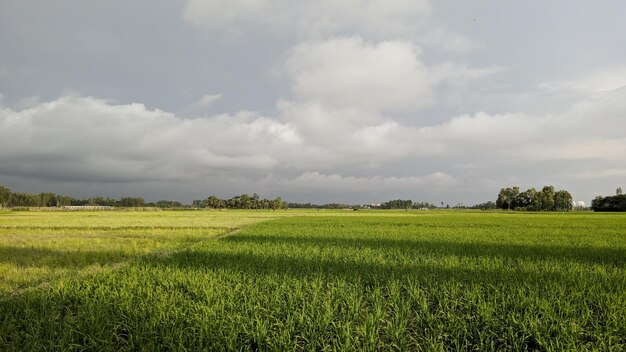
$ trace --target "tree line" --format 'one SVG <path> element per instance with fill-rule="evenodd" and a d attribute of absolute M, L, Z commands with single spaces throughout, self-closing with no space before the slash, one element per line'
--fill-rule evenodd
<path fill-rule="evenodd" d="M 437 208 L 435 205 L 427 202 L 414 202 L 409 199 L 405 200 L 399 199 L 394 199 L 396 200 L 391 200 L 380 204 L 380 208 L 383 209 L 432 209 Z"/>
<path fill-rule="evenodd" d="M 257 192 L 252 195 L 244 194 L 227 199 L 222 199 L 216 196 L 212 195 L 202 200 L 194 200 L 192 206 L 196 208 L 227 209 L 272 209 L 274 210 L 287 208 L 287 203 L 283 201 L 281 197 L 278 197 L 274 199 L 261 199 Z"/>
<path fill-rule="evenodd" d="M 592 200 L 591 207 L 594 211 L 615 212 L 621 212 L 626 211 L 626 195 L 623 194 L 621 187 L 617 187 L 615 196 L 598 196 Z"/>
<path fill-rule="evenodd" d="M 309 202 L 305 203 L 296 203 L 292 202 L 288 203 L 288 208 L 299 209 L 365 209 L 369 208 L 378 209 L 425 209 L 423 208 L 433 209 L 437 207 L 435 205 L 427 202 L 414 202 L 411 200 L 396 199 L 385 202 L 378 205 L 373 204 L 369 205 L 356 204 L 338 203 L 314 204 Z"/>
<path fill-rule="evenodd" d="M 221 199 L 215 196 L 210 196 L 206 199 L 193 201 L 191 205 L 182 204 L 181 202 L 170 200 L 160 200 L 156 202 L 147 202 L 141 197 L 123 197 L 119 199 L 98 196 L 84 199 L 51 193 L 46 193 L 34 194 L 18 192 L 13 192 L 7 187 L 0 185 L 0 207 L 6 208 L 27 207 L 53 207 L 76 206 L 102 206 L 123 208 L 152 207 L 167 209 L 192 208 L 204 208 L 253 209 L 280 209 L 284 208 L 288 205 L 279 197 L 275 199 L 262 199 L 255 192 L 252 196 L 245 194 L 228 199 Z"/>
<path fill-rule="evenodd" d="M 534 190 L 536 188 L 531 188 L 521 193 L 519 187 L 502 188 L 497 197 L 496 206 L 501 209 L 512 210 L 547 211 L 570 211 L 573 207 L 573 200 L 571 195 L 568 191 L 564 190 L 555 191 L 554 186 L 544 186 L 541 191 Z"/>
<path fill-rule="evenodd" d="M 7 187 L 0 185 L 0 207 L 8 207 L 12 208 L 19 207 L 52 207 L 75 206 L 99 206 L 122 207 L 166 207 L 163 205 L 173 206 L 182 206 L 181 203 L 173 201 L 161 201 L 154 203 L 147 203 L 142 197 L 124 197 L 117 199 L 106 197 L 93 197 L 85 199 L 76 198 L 69 196 L 46 192 L 38 194 L 33 194 L 22 192 L 13 192 Z"/>

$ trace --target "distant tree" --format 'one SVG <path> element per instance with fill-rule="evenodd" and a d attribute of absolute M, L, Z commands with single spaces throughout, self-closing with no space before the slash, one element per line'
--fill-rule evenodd
<path fill-rule="evenodd" d="M 8 207 L 11 201 L 11 197 L 12 193 L 10 189 L 1 185 L 0 186 L 0 207 Z"/>
<path fill-rule="evenodd" d="M 239 197 L 239 203 L 240 203 L 239 207 L 245 209 L 250 209 L 251 207 L 251 200 L 249 195 L 248 194 L 244 194 Z"/>
<path fill-rule="evenodd" d="M 41 193 L 40 195 L 39 193 L 40 202 L 40 206 L 47 207 L 52 207 L 57 206 L 57 198 L 56 194 L 52 193 Z"/>
<path fill-rule="evenodd" d="M 211 195 L 204 201 L 204 207 L 216 209 L 221 207 L 222 200 L 215 196 Z"/>
<path fill-rule="evenodd" d="M 166 208 L 164 209 L 171 208 L 179 208 L 183 207 L 182 203 L 178 202 L 179 201 L 163 200 L 158 200 L 154 205 L 159 208 Z"/>
<path fill-rule="evenodd" d="M 599 196 L 592 200 L 591 208 L 595 211 L 615 212 L 619 212 L 626 211 L 626 195 L 620 194 L 621 195 L 609 196 L 605 197 Z"/>
<path fill-rule="evenodd" d="M 428 202 L 414 202 L 412 206 L 413 209 L 435 209 L 437 206 Z"/>
<path fill-rule="evenodd" d="M 560 191 L 555 192 L 554 197 L 555 210 L 562 211 L 568 211 L 572 209 L 573 205 L 572 201 L 573 201 L 571 194 L 567 191 L 563 190 L 558 190 Z"/>
<path fill-rule="evenodd" d="M 64 206 L 71 205 L 74 200 L 72 197 L 60 195 L 56 195 L 56 198 L 57 206 L 62 207 L 60 206 Z"/>
<path fill-rule="evenodd" d="M 395 200 L 391 200 L 387 202 L 381 204 L 381 208 L 384 209 L 410 209 L 414 206 L 412 200 L 407 200 L 397 199 Z"/>
<path fill-rule="evenodd" d="M 281 197 L 277 197 L 272 203 L 272 209 L 277 210 L 277 209 L 281 209 L 286 207 L 286 203 L 284 202 L 283 201 Z"/>
<path fill-rule="evenodd" d="M 616 190 L 616 195 L 622 195 L 623 192 L 622 191 L 621 187 L 618 187 Z"/>
<path fill-rule="evenodd" d="M 474 205 L 468 208 L 473 209 L 489 210 L 493 210 L 498 209 L 498 206 L 493 201 L 487 201 L 487 202 Z"/>
<path fill-rule="evenodd" d="M 497 206 L 502 209 L 506 209 L 510 210 L 517 206 L 517 199 L 519 195 L 519 187 L 514 187 L 510 188 L 503 188 L 501 189 L 496 202 Z"/>
<path fill-rule="evenodd" d="M 139 197 L 125 197 L 120 200 L 120 205 L 123 207 L 141 207 L 145 206 L 145 201 L 143 198 Z"/>
<path fill-rule="evenodd" d="M 538 206 L 539 210 L 550 211 L 555 209 L 555 190 L 553 186 L 544 186 L 542 190 L 538 193 Z"/>
<path fill-rule="evenodd" d="M 13 193 L 11 197 L 10 206 L 15 207 L 36 207 L 40 206 L 40 200 L 39 196 L 27 193 Z"/>
<path fill-rule="evenodd" d="M 553 186 L 544 186 L 541 191 L 537 192 L 533 187 L 523 192 L 519 193 L 519 187 L 503 188 L 500 191 L 496 203 L 497 207 L 502 209 L 537 210 L 552 211 L 557 210 L 564 211 L 573 209 L 573 202 L 571 194 L 564 190 L 556 192 Z"/>
<path fill-rule="evenodd" d="M 516 207 L 521 207 L 527 210 L 537 210 L 535 209 L 534 209 L 536 201 L 537 195 L 537 191 L 533 188 L 531 188 L 527 190 L 518 194 L 516 201 Z"/>

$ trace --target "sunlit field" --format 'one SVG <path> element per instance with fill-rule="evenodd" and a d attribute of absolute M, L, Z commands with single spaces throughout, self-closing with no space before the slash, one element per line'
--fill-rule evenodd
<path fill-rule="evenodd" d="M 91 273 L 120 266 L 150 253 L 157 254 L 179 249 L 197 242 L 232 231 L 252 223 L 277 217 L 277 212 L 201 212 L 127 212 L 0 212 L 0 295 L 31 287 L 35 285 L 48 283 L 53 279 Z"/>
<path fill-rule="evenodd" d="M 270 350 L 274 351 L 449 350 L 625 350 L 626 341 L 626 214 L 423 211 L 222 211 L 171 212 L 36 213 L 20 212 L 0 213 L 0 350 Z"/>

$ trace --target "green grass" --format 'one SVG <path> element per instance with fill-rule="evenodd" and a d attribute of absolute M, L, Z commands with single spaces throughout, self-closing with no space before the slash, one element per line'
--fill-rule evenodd
<path fill-rule="evenodd" d="M 59 279 L 88 274 L 119 267 L 150 253 L 157 253 L 172 251 L 215 236 L 221 235 L 252 223 L 277 217 L 281 213 L 271 212 L 185 212 L 8 212 L 0 213 L 0 295 L 10 293 Z"/>
<path fill-rule="evenodd" d="M 0 216 L 0 243 L 15 247 L 21 236 L 44 247 L 52 245 L 56 239 L 34 240 L 42 235 L 64 233 L 55 251 L 68 245 L 91 258 L 113 251 L 127 256 L 103 262 L 128 264 L 82 275 L 88 266 L 69 266 L 73 271 L 59 276 L 44 286 L 12 293 L 4 275 L 0 280 L 6 292 L 0 296 L 0 350 L 273 350 L 277 351 L 388 350 L 573 350 L 626 350 L 626 217 L 622 214 L 567 213 L 401 212 L 300 212 L 221 212 L 103 213 L 91 220 L 84 214 L 12 214 Z M 56 267 L 26 252 L 24 264 L 11 258 L 16 274 L 31 267 L 54 271 Z M 48 258 L 59 266 L 74 262 L 57 251 Z M 126 240 L 136 235 L 148 242 L 133 249 Z M 110 235 L 113 244 L 95 242 Z M 240 229 L 227 235 L 228 229 Z"/>

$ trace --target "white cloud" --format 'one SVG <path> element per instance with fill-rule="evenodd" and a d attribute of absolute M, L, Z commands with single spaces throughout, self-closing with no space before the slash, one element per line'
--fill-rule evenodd
<path fill-rule="evenodd" d="M 498 169 L 512 163 L 523 165 L 539 162 L 565 162 L 569 164 L 599 159 L 603 166 L 592 173 L 562 176 L 575 180 L 618 177 L 624 169 L 620 166 L 626 158 L 626 140 L 621 132 L 626 129 L 626 120 L 621 118 L 626 110 L 626 90 L 620 90 L 580 102 L 564 113 L 552 115 L 533 115 L 520 113 L 490 114 L 485 112 L 455 117 L 443 123 L 427 126 L 407 126 L 381 113 L 350 107 L 331 107 L 318 103 L 284 101 L 280 103 L 278 116 L 266 117 L 253 112 L 242 112 L 195 119 L 184 119 L 167 112 L 147 109 L 143 104 L 116 104 L 91 97 L 67 96 L 22 110 L 0 107 L 0 174 L 51 180 L 109 182 L 182 181 L 215 180 L 225 183 L 232 177 L 277 190 L 283 184 L 295 194 L 298 189 L 355 192 L 396 190 L 456 184 L 456 179 L 481 176 L 483 171 Z M 385 170 L 386 165 L 405 162 L 418 177 L 361 176 Z M 476 166 L 471 173 L 452 167 L 461 161 Z M 350 175 L 341 174 L 349 169 Z M 285 176 L 299 174 L 296 178 Z"/>
<path fill-rule="evenodd" d="M 413 111 L 431 105 L 435 102 L 435 89 L 440 85 L 445 84 L 453 91 L 453 86 L 462 86 L 469 81 L 497 72 L 495 68 L 475 69 L 451 62 L 446 62 L 430 67 L 423 63 L 420 48 L 408 41 L 397 40 L 374 43 L 368 42 L 359 37 L 342 37 L 325 40 L 302 43 L 291 50 L 287 62 L 288 77 L 297 100 L 318 103 L 331 107 L 346 108 L 356 108 L 367 111 Z"/>
<path fill-rule="evenodd" d="M 114 105 L 106 101 L 89 97 L 62 97 L 57 100 L 20 111 L 0 109 L 0 173 L 46 178 L 50 176 L 75 180 L 87 180 L 91 177 L 107 180 L 187 179 L 229 170 L 260 170 L 273 168 L 278 162 L 276 157 L 281 151 L 299 143 L 298 133 L 289 127 L 274 120 L 251 113 L 242 113 L 202 119 L 181 119 L 172 114 L 158 110 L 150 110 L 141 104 Z"/>
<path fill-rule="evenodd" d="M 381 110 L 386 111 L 413 110 L 431 103 L 433 82 L 426 68 L 419 58 L 420 49 L 407 42 L 399 41 L 389 41 L 376 44 L 368 43 L 357 37 L 337 38 L 324 41 L 301 44 L 292 50 L 287 63 L 287 68 L 293 91 L 299 100 L 317 102 L 334 107 L 358 107 L 365 110 Z"/>

